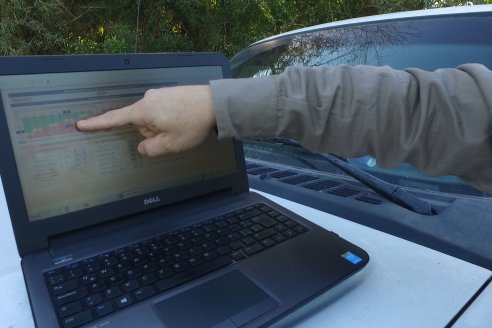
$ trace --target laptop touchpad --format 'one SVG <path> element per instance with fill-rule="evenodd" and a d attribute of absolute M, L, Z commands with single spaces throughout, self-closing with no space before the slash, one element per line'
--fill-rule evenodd
<path fill-rule="evenodd" d="M 277 302 L 267 294 L 241 272 L 235 270 L 217 278 L 172 297 L 155 304 L 156 310 L 164 324 L 170 327 L 234 327 L 243 325 L 277 306 Z"/>

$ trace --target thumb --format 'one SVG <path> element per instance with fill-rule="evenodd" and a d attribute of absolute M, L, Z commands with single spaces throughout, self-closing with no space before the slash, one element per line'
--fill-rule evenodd
<path fill-rule="evenodd" d="M 165 134 L 161 133 L 154 136 L 146 138 L 138 144 L 138 151 L 141 155 L 149 157 L 155 157 L 163 155 L 174 152 L 168 145 L 169 141 Z"/>

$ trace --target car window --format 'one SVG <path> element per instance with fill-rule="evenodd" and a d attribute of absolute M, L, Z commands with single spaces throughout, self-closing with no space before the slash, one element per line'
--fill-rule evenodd
<path fill-rule="evenodd" d="M 488 33 L 492 28 L 492 19 L 488 16 L 476 17 L 457 17 L 418 19 L 410 19 L 402 21 L 374 23 L 309 32 L 285 37 L 280 40 L 273 40 L 249 49 L 233 58 L 232 63 L 235 77 L 246 77 L 281 73 L 287 66 L 301 66 L 308 67 L 324 65 L 350 64 L 389 65 L 395 68 L 418 67 L 429 71 L 443 67 L 454 67 L 464 63 L 477 62 L 492 68 L 492 33 Z"/>
<path fill-rule="evenodd" d="M 441 17 L 411 18 L 383 22 L 360 24 L 342 27 L 320 29 L 302 33 L 284 36 L 251 46 L 232 58 L 231 63 L 234 77 L 250 77 L 263 76 L 282 73 L 288 66 L 314 67 L 312 66 L 345 64 L 352 65 L 363 64 L 383 66 L 388 65 L 397 68 L 417 67 L 427 70 L 433 70 L 444 67 L 455 67 L 465 63 L 481 63 L 492 69 L 492 29 L 492 16 L 488 14 L 474 14 L 469 16 L 459 15 Z M 393 183 L 421 189 L 436 190 L 480 196 L 486 196 L 481 192 L 466 185 L 458 177 L 425 177 L 410 165 L 405 163 L 394 169 L 386 169 L 378 168 L 375 159 L 369 156 L 348 160 L 352 163 Z M 263 147 L 256 141 L 252 143 L 245 142 L 246 157 L 251 146 L 256 149 Z"/>

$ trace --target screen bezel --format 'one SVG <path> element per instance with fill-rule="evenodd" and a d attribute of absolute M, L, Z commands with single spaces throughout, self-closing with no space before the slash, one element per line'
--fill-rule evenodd
<path fill-rule="evenodd" d="M 189 184 L 169 188 L 86 209 L 61 215 L 44 220 L 30 221 L 28 216 L 7 124 L 6 116 L 2 101 L 0 101 L 0 148 L 2 152 L 0 163 L 0 172 L 19 254 L 22 257 L 34 251 L 48 247 L 50 237 L 56 236 L 82 228 L 116 219 L 157 207 L 163 206 L 220 190 L 229 190 L 233 193 L 240 193 L 248 190 L 248 185 L 242 146 L 240 142 L 233 140 L 233 144 L 237 170 L 229 174 Z M 38 56 L 0 57 L 0 75 L 14 75 L 52 73 L 98 71 L 155 68 L 207 66 L 218 66 L 222 67 L 223 78 L 231 78 L 231 72 L 227 58 L 217 53 L 167 53 L 165 54 L 142 54 Z M 161 201 L 156 204 L 145 205 L 143 199 L 158 196 Z"/>

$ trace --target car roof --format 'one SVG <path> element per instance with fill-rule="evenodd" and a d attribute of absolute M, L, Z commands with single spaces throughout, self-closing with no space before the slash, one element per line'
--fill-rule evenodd
<path fill-rule="evenodd" d="M 286 36 L 323 29 L 366 23 L 386 21 L 401 19 L 422 17 L 439 16 L 473 13 L 477 13 L 492 12 L 492 5 L 469 5 L 465 6 L 461 6 L 442 8 L 427 9 L 394 13 L 369 16 L 349 19 L 326 23 L 298 29 L 272 36 L 258 41 L 249 46 L 252 46 Z"/>

